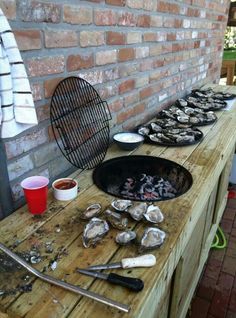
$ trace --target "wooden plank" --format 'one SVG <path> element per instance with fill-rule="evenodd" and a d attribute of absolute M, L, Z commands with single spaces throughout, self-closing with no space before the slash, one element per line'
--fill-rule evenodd
<path fill-rule="evenodd" d="M 53 317 L 57 315 L 61 317 L 97 317 L 100 313 L 102 317 L 145 317 L 150 309 L 153 317 L 161 307 L 166 308 L 167 304 L 163 305 L 163 297 L 168 294 L 170 284 L 174 271 L 198 221 L 215 184 L 235 144 L 235 136 L 228 133 L 236 124 L 235 115 L 231 112 L 218 112 L 218 120 L 215 124 L 201 128 L 206 135 L 201 144 L 185 147 L 174 147 L 168 148 L 145 144 L 131 153 L 159 156 L 181 163 L 192 172 L 194 179 L 193 187 L 184 195 L 174 200 L 158 203 L 165 216 L 165 220 L 159 227 L 167 232 L 166 242 L 160 249 L 153 251 L 158 260 L 157 266 L 147 269 L 119 270 L 115 272 L 142 278 L 146 284 L 143 291 L 137 294 L 131 293 L 120 287 L 114 288 L 105 282 L 96 280 L 74 273 L 76 267 L 85 267 L 89 264 L 104 263 L 111 261 L 117 261 L 125 257 L 138 255 L 136 246 L 126 247 L 118 247 L 114 242 L 114 237 L 118 230 L 112 230 L 106 238 L 94 249 L 86 249 L 82 248 L 81 235 L 84 226 L 78 217 L 81 210 L 87 207 L 89 203 L 100 202 L 105 210 L 113 198 L 99 190 L 92 182 L 92 171 L 86 172 L 78 176 L 81 191 L 75 201 L 57 204 L 50 215 L 45 215 L 45 219 L 36 222 L 28 214 L 20 219 L 20 215 L 12 219 L 12 230 L 4 223 L 6 233 L 10 241 L 5 241 L 10 245 L 14 240 L 10 235 L 14 230 L 18 231 L 18 236 L 24 240 L 15 250 L 20 251 L 28 249 L 35 240 L 42 248 L 48 240 L 53 242 L 55 251 L 64 244 L 70 254 L 62 257 L 55 272 L 50 272 L 54 277 L 65 278 L 73 284 L 78 284 L 111 298 L 124 303 L 131 304 L 132 310 L 128 315 L 92 301 L 55 287 L 49 286 L 37 279 L 32 279 L 33 285 L 32 302 L 29 302 L 29 294 L 22 294 L 11 297 L 0 303 L 9 313 L 16 314 L 20 313 L 26 317 Z M 120 150 L 115 146 L 108 151 L 107 158 L 131 154 Z M 137 233 L 141 234 L 145 226 L 144 224 L 137 224 L 137 227 L 134 222 L 130 224 L 131 228 L 135 226 Z M 35 267 L 41 270 L 49 263 L 50 255 Z M 55 224 L 61 224 L 61 233 L 55 232 Z M 45 235 L 40 236 L 35 232 L 39 228 Z M 16 276 L 15 283 L 20 278 Z M 19 219 L 20 227 L 16 224 Z M 28 229 L 23 226 L 24 220 L 25 224 Z"/>

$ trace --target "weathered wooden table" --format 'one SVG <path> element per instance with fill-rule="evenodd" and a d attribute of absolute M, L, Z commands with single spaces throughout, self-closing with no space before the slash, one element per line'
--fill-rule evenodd
<path fill-rule="evenodd" d="M 236 134 L 236 102 L 231 110 L 217 112 L 218 120 L 215 124 L 201 127 L 205 137 L 200 144 L 184 147 L 163 147 L 145 144 L 132 153 L 158 156 L 172 160 L 186 167 L 193 174 L 193 185 L 187 193 L 175 199 L 157 203 L 165 215 L 165 221 L 159 227 L 168 233 L 166 240 L 162 247 L 153 251 L 157 258 L 157 264 L 151 268 L 138 268 L 130 270 L 117 269 L 113 271 L 120 274 L 143 279 L 145 286 L 143 291 L 138 293 L 131 292 L 122 287 L 111 285 L 106 282 L 81 275 L 75 272 L 76 267 L 86 267 L 92 264 L 98 264 L 118 261 L 125 257 L 132 257 L 138 255 L 136 246 L 118 247 L 114 240 L 117 230 L 112 229 L 97 247 L 85 249 L 82 245 L 81 235 L 83 231 L 84 223 L 79 218 L 79 210 L 85 209 L 89 204 L 97 202 L 102 204 L 103 209 L 109 206 L 113 198 L 99 190 L 92 182 L 91 171 L 86 172 L 78 177 L 81 190 L 76 200 L 68 202 L 55 201 L 50 192 L 49 196 L 48 211 L 40 218 L 32 217 L 27 211 L 27 206 L 23 207 L 10 216 L 0 222 L 0 242 L 9 247 L 17 245 L 13 250 L 17 252 L 26 251 L 37 245 L 42 253 L 42 261 L 34 266 L 41 271 L 59 254 L 58 266 L 54 272 L 48 270 L 47 274 L 96 292 L 120 302 L 131 305 L 130 313 L 124 313 L 99 303 L 46 283 L 34 277 L 29 277 L 33 285 L 32 292 L 24 293 L 18 293 L 0 299 L 0 311 L 7 313 L 11 317 L 46 318 L 67 317 L 71 318 L 102 317 L 147 317 L 176 318 L 185 316 L 217 228 L 226 204 L 228 179 L 233 154 L 235 150 Z M 27 272 L 23 270 L 17 270 L 10 273 L 1 273 L 0 278 L 1 289 L 16 286 L 22 283 L 22 277 Z M 128 154 L 113 145 L 109 150 L 106 159 Z M 44 251 L 46 242 L 52 242 L 53 251 L 50 255 Z M 136 227 L 137 232 L 143 231 L 144 223 L 136 224 L 130 221 L 130 227 Z M 219 87 L 215 85 L 214 90 L 227 90 L 232 93 L 236 91 L 233 87 Z"/>

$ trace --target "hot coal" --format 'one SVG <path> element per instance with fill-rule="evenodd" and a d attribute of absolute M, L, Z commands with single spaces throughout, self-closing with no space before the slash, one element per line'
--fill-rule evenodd
<path fill-rule="evenodd" d="M 157 200 L 169 198 L 174 198 L 177 192 L 177 190 L 173 187 L 169 181 L 163 178 L 156 176 L 147 175 L 143 173 L 136 177 L 131 177 L 127 178 L 120 188 L 120 193 L 123 197 L 136 200 Z"/>

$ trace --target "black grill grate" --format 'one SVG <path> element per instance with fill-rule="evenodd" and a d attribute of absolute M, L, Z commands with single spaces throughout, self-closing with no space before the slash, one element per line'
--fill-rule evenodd
<path fill-rule="evenodd" d="M 96 90 L 85 80 L 78 77 L 70 77 L 61 81 L 56 88 L 52 97 L 50 111 L 50 116 L 53 133 L 57 143 L 63 155 L 70 163 L 78 168 L 85 169 L 89 169 L 93 168 L 103 161 L 107 151 L 109 143 L 109 120 L 111 120 L 111 115 L 107 103 L 101 99 Z"/>

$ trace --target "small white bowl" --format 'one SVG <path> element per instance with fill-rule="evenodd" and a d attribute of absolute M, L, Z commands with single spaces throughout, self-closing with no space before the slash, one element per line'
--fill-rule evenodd
<path fill-rule="evenodd" d="M 62 178 L 54 181 L 52 184 L 53 191 L 55 199 L 63 201 L 71 200 L 75 198 L 77 196 L 78 192 L 78 185 L 77 181 L 71 178 Z"/>

